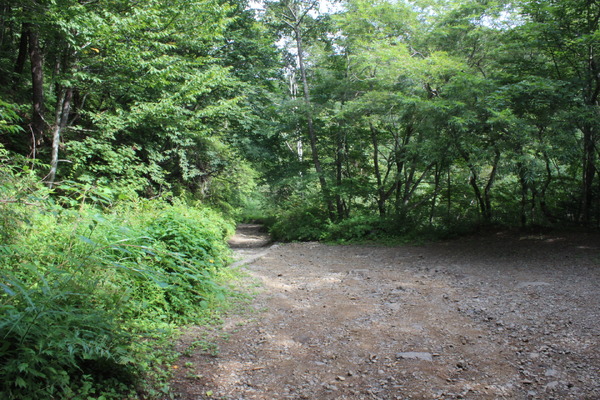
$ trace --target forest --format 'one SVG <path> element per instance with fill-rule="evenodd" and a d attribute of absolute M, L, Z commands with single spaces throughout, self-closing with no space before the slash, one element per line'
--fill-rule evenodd
<path fill-rule="evenodd" d="M 235 291 L 226 242 L 237 222 L 257 220 L 267 225 L 276 240 L 374 241 L 387 242 L 443 238 L 487 227 L 595 229 L 600 228 L 600 4 L 593 0 L 346 0 L 342 1 L 290 0 L 251 2 L 244 0 L 1 0 L 0 11 L 0 394 L 7 399 L 89 399 L 158 398 L 168 393 L 169 364 L 175 355 L 168 345 L 180 326 L 214 319 Z"/>

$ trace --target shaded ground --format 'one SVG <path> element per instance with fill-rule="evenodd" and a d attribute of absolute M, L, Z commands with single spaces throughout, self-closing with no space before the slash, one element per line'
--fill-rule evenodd
<path fill-rule="evenodd" d="M 240 224 L 238 227 L 234 236 L 230 239 L 229 244 L 233 249 L 252 248 L 261 248 L 267 246 L 271 241 L 268 235 L 261 225 L 257 224 Z"/>
<path fill-rule="evenodd" d="M 258 290 L 257 298 L 245 312 L 229 315 L 223 327 L 209 334 L 218 337 L 219 350 L 206 343 L 207 330 L 191 329 L 184 337 L 175 387 L 180 399 L 431 399 L 600 399 L 600 235 L 556 234 L 525 236 L 506 232 L 426 245 L 390 248 L 361 246 L 330 246 L 317 243 L 280 244 L 267 248 L 235 250 L 247 263 L 246 290 Z M 255 235 L 262 245 L 269 241 L 249 226 L 235 246 L 250 245 L 244 238 Z"/>

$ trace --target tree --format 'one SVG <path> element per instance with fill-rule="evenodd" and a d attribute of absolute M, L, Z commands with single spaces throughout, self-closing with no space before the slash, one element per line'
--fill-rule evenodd
<path fill-rule="evenodd" d="M 600 5 L 593 1 L 563 1 L 546 3 L 532 2 L 521 2 L 520 4 L 527 19 L 525 24 L 519 29 L 521 40 L 535 43 L 540 56 L 545 58 L 549 67 L 544 73 L 546 77 L 558 81 L 567 82 L 572 89 L 571 99 L 572 122 L 581 132 L 581 205 L 579 219 L 585 225 L 590 225 L 592 221 L 592 208 L 594 200 L 594 183 L 597 175 L 598 145 L 599 136 L 598 129 L 598 104 L 600 93 L 600 68 L 598 32 L 600 27 Z M 529 73 L 538 74 L 540 71 L 528 70 Z"/>
<path fill-rule="evenodd" d="M 155 194 L 167 188 L 179 189 L 184 188 L 202 193 L 213 178 L 235 163 L 236 151 L 228 137 L 233 121 L 249 120 L 252 110 L 242 106 L 245 96 L 243 84 L 231 74 L 227 59 L 218 51 L 226 45 L 226 33 L 233 20 L 230 14 L 235 4 L 209 0 L 172 2 L 168 5 L 160 1 L 133 3 L 114 0 L 87 2 L 65 0 L 57 2 L 12 3 L 7 8 L 13 38 L 3 42 L 7 59 L 11 58 L 17 75 L 21 74 L 25 62 L 22 56 L 24 47 L 29 47 L 33 112 L 29 121 L 36 140 L 32 142 L 33 154 L 50 162 L 50 172 L 45 180 L 51 187 L 58 175 L 88 182 L 121 182 L 120 187 Z M 17 40 L 17 26 L 26 36 L 27 40 Z M 70 161 L 59 170 L 59 157 Z M 246 66 L 238 69 L 236 73 L 251 69 Z"/>
<path fill-rule="evenodd" d="M 284 0 L 278 3 L 270 3 L 270 11 L 274 14 L 275 18 L 290 29 L 296 46 L 295 51 L 297 62 L 297 67 L 300 74 L 304 104 L 304 110 L 313 164 L 318 178 L 330 219 L 335 219 L 333 201 L 327 180 L 322 166 L 317 143 L 317 135 L 314 124 L 312 104 L 305 62 L 304 46 L 305 32 L 310 23 L 306 22 L 311 18 L 310 12 L 315 12 L 319 3 L 318 0 Z"/>

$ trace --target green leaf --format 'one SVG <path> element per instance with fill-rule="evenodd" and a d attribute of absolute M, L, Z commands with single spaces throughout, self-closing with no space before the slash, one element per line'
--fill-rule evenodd
<path fill-rule="evenodd" d="M 85 243 L 89 244 L 93 246 L 96 246 L 96 243 L 94 241 L 87 237 L 82 235 L 78 235 L 78 238 Z"/>
<path fill-rule="evenodd" d="M 16 294 L 12 289 L 3 283 L 0 282 L 0 286 L 7 294 L 11 296 L 15 296 Z"/>

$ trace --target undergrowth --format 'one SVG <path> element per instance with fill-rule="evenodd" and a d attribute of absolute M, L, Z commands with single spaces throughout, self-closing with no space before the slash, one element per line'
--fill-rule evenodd
<path fill-rule="evenodd" d="M 215 308 L 226 298 L 229 260 L 225 239 L 234 231 L 232 223 L 223 219 L 218 213 L 201 205 L 191 206 L 178 201 L 142 200 L 133 198 L 115 205 L 110 200 L 114 197 L 107 188 L 85 187 L 85 197 L 72 181 L 50 191 L 38 182 L 33 169 L 8 164 L 5 151 L 0 151 L 0 329 L 0 399 L 101 399 L 168 398 L 169 365 L 176 355 L 171 347 L 179 326 L 214 319 Z"/>
<path fill-rule="evenodd" d="M 382 217 L 376 214 L 358 214 L 339 221 L 331 221 L 327 216 L 326 210 L 316 207 L 298 207 L 277 212 L 275 218 L 265 220 L 272 238 L 279 241 L 321 241 L 340 244 L 375 244 L 388 245 L 413 244 L 436 240 L 450 236 L 455 231 L 443 226 L 436 226 L 429 224 L 422 224 L 403 215 L 394 215 Z"/>

